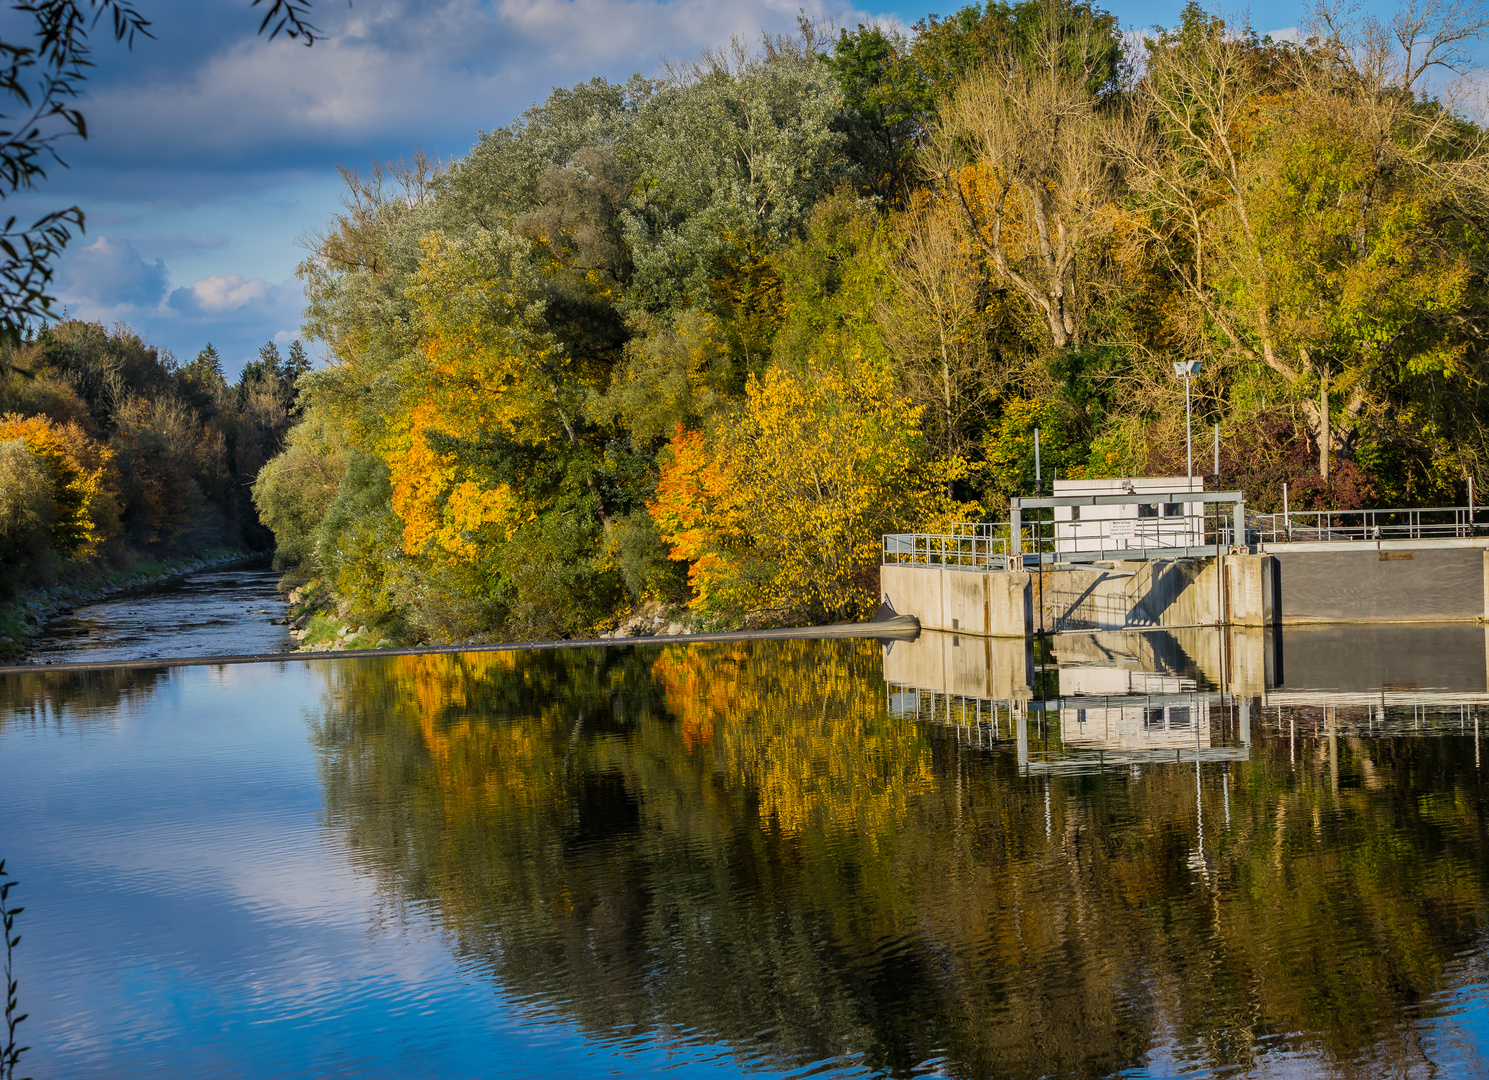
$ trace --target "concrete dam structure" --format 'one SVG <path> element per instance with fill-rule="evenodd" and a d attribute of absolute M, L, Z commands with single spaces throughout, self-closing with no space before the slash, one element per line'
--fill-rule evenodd
<path fill-rule="evenodd" d="M 1489 527 L 1476 527 L 1473 508 L 1247 515 L 1243 493 L 1184 490 L 1184 477 L 1101 482 L 1130 484 L 1139 490 L 1107 492 L 1057 487 L 1053 499 L 1013 499 L 1009 524 L 966 525 L 949 534 L 898 534 L 884 537 L 881 600 L 898 614 L 915 616 L 926 629 L 993 637 L 1023 637 L 1045 633 L 1217 626 L 1261 627 L 1326 622 L 1481 622 L 1489 618 Z"/>

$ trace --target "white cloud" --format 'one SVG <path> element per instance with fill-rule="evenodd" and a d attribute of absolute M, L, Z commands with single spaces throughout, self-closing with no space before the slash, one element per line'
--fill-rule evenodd
<path fill-rule="evenodd" d="M 317 20 L 327 36 L 309 49 L 288 41 L 266 42 L 239 32 L 198 54 L 203 59 L 180 68 L 157 68 L 145 79 L 121 66 L 119 77 L 99 86 L 85 106 L 92 135 L 87 155 L 151 169 L 176 161 L 192 169 L 328 167 L 335 154 L 356 154 L 366 146 L 440 144 L 446 153 L 469 144 L 476 130 L 502 125 L 552 89 L 600 75 L 621 80 L 637 70 L 655 71 L 662 57 L 685 58 L 728 42 L 731 33 L 754 39 L 762 30 L 791 31 L 802 0 L 500 0 L 360 0 L 354 7 L 317 10 Z M 807 13 L 848 25 L 873 19 L 842 0 L 804 0 Z"/>
<path fill-rule="evenodd" d="M 446 158 L 464 153 L 480 130 L 500 127 L 553 90 L 598 76 L 618 80 L 728 44 L 731 34 L 755 41 L 761 32 L 794 33 L 798 7 L 847 27 L 880 21 L 845 0 L 357 0 L 355 4 L 316 4 L 315 20 L 325 36 L 312 47 L 253 37 L 256 21 L 244 0 L 152 0 L 155 41 L 139 41 L 132 52 L 100 43 L 83 105 L 91 138 L 63 149 L 73 168 L 56 172 L 42 191 L 16 197 L 12 210 L 38 213 L 77 201 L 95 226 L 130 232 L 69 253 L 59 278 L 71 315 L 108 322 L 120 318 L 182 356 L 192 356 L 210 338 L 233 370 L 234 357 L 251 357 L 265 341 L 298 337 L 302 296 L 292 270 L 302 256 L 294 238 L 322 225 L 336 208 L 335 163 L 364 167 L 369 159 L 396 157 L 419 145 Z"/>
<path fill-rule="evenodd" d="M 270 300 L 275 291 L 274 286 L 261 278 L 246 279 L 235 273 L 224 275 L 209 275 L 186 287 L 178 288 L 171 293 L 169 302 L 171 307 L 184 313 L 216 315 L 238 312 L 251 306 L 260 305 Z"/>
<path fill-rule="evenodd" d="M 63 261 L 60 274 L 63 299 L 71 305 L 91 311 L 105 312 L 127 307 L 153 308 L 164 298 L 168 282 L 168 272 L 162 260 L 147 263 L 129 239 L 100 236 L 91 243 L 71 250 Z"/>

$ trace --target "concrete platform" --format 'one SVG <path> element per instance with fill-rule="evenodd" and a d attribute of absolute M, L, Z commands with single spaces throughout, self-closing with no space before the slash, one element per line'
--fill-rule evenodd
<path fill-rule="evenodd" d="M 924 628 L 980 635 L 1019 637 L 1040 633 L 1227 625 L 1248 626 L 1338 622 L 1346 623 L 1481 622 L 1489 618 L 1489 538 L 1380 541 L 1345 541 L 1267 545 L 1265 552 L 1046 566 L 1043 570 L 1008 571 L 891 563 L 880 570 L 883 600 L 899 614 L 916 616 Z"/>
<path fill-rule="evenodd" d="M 1038 571 L 1004 571 L 893 563 L 881 567 L 882 598 L 896 613 L 916 616 L 924 628 L 978 635 L 1016 637 L 1073 630 L 1113 630 L 1214 625 L 1218 623 L 1262 626 L 1275 621 L 1273 563 L 1267 556 L 1237 555 L 1222 558 L 1113 562 L 1100 567 L 1059 566 Z"/>

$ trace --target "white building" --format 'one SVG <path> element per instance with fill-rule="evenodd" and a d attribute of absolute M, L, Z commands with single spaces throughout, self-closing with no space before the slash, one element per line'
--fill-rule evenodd
<path fill-rule="evenodd" d="M 1200 502 L 1155 500 L 1151 502 L 1138 502 L 1116 505 L 1058 506 L 1054 508 L 1055 552 L 1116 552 L 1129 549 L 1204 546 L 1204 504 Z M 1054 497 L 1116 495 L 1133 496 L 1148 493 L 1159 495 L 1205 490 L 1203 477 L 1137 477 L 1129 478 L 1086 480 L 1054 480 Z"/>

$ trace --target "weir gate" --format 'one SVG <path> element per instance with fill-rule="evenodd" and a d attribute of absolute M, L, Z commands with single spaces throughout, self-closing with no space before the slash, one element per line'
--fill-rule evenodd
<path fill-rule="evenodd" d="M 1053 497 L 1012 499 L 1007 523 L 961 523 L 946 533 L 887 534 L 883 538 L 880 597 L 896 614 L 915 616 L 924 628 L 972 635 L 1017 637 L 1069 631 L 1328 622 L 1474 622 L 1489 619 L 1489 522 L 1480 527 L 1476 507 L 1248 514 L 1243 492 L 1204 492 L 1183 477 L 1057 482 Z"/>

